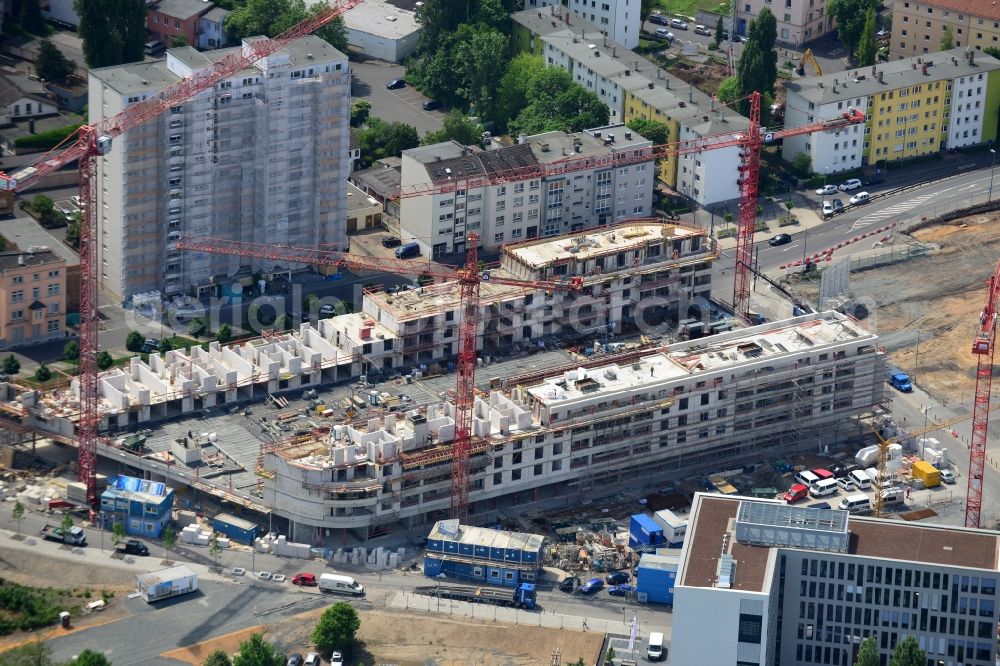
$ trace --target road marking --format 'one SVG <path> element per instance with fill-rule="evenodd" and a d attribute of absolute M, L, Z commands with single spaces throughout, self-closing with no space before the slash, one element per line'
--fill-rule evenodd
<path fill-rule="evenodd" d="M 946 190 L 922 195 L 913 199 L 895 204 L 884 209 L 871 213 L 860 218 L 852 225 L 851 231 L 863 228 L 869 226 L 889 217 L 909 211 L 918 206 L 933 198 L 942 195 Z"/>

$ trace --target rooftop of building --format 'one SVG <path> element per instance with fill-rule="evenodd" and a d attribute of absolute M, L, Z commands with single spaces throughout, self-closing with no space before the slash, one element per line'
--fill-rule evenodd
<path fill-rule="evenodd" d="M 599 27 L 558 6 L 551 6 L 547 8 L 525 10 L 512 15 L 512 19 L 584 67 L 607 79 L 665 115 L 679 122 L 699 136 L 718 134 L 745 129 L 749 124 L 748 120 L 731 109 L 715 101 L 708 95 L 623 46 L 603 36 Z"/>
<path fill-rule="evenodd" d="M 92 75 L 106 85 L 123 95 L 145 93 L 161 89 L 179 81 L 180 77 L 170 71 L 165 58 L 157 60 L 132 63 L 89 70 Z M 308 35 L 299 38 L 282 49 L 288 54 L 290 66 L 298 66 L 308 63 L 327 62 L 348 59 L 345 55 L 325 41 L 313 35 Z M 189 46 L 168 49 L 167 53 L 194 69 L 205 68 L 239 51 L 243 47 L 237 47 L 200 52 Z M 255 37 L 248 40 L 263 39 L 263 37 Z"/>
<path fill-rule="evenodd" d="M 19 212 L 21 216 L 5 220 L 3 233 L 10 240 L 16 240 L 18 246 L 23 248 L 38 247 L 46 247 L 59 256 L 70 267 L 79 266 L 79 255 L 73 251 L 65 244 L 60 242 L 33 219 Z"/>
<path fill-rule="evenodd" d="M 200 15 L 215 6 L 212 3 L 201 0 L 158 0 L 149 8 L 155 11 L 173 18 L 181 20 L 186 20 Z"/>
<path fill-rule="evenodd" d="M 813 103 L 824 104 L 863 97 L 930 82 L 955 79 L 973 74 L 986 73 L 1000 68 L 1000 61 L 980 51 L 957 48 L 949 50 L 883 63 L 867 68 L 855 68 L 826 74 L 822 76 L 794 79 L 785 83 L 786 91 L 800 95 Z"/>
<path fill-rule="evenodd" d="M 607 154 L 612 151 L 604 142 L 584 132 L 571 134 L 559 131 L 554 131 L 532 136 L 525 137 L 524 144 L 529 146 L 534 157 L 539 163 L 549 164 L 570 158 L 598 157 Z"/>
<path fill-rule="evenodd" d="M 165 483 L 128 476 L 122 475 L 110 480 L 107 489 L 103 492 L 113 495 L 147 503 L 157 504 L 163 502 L 172 491 Z"/>
<path fill-rule="evenodd" d="M 997 571 L 999 532 L 917 523 L 909 523 L 849 515 L 846 511 L 787 506 L 782 501 L 697 493 L 692 507 L 678 584 L 689 587 L 719 587 L 742 591 L 767 592 L 778 548 L 818 551 L 834 558 L 839 554 L 933 565 Z M 746 542 L 740 538 L 741 521 L 747 514 L 754 514 L 758 522 L 770 522 L 767 529 L 758 533 L 769 545 Z M 726 554 L 732 563 L 722 581 Z M 811 538 L 818 535 L 822 544 L 809 548 Z M 836 542 L 842 534 L 844 548 L 828 545 Z M 801 539 L 801 532 L 811 532 L 809 539 Z M 832 537 L 831 542 L 823 540 L 828 535 Z"/>
<path fill-rule="evenodd" d="M 504 531 L 459 524 L 457 520 L 439 520 L 428 534 L 428 541 L 438 541 L 453 542 L 491 548 L 511 549 L 533 551 L 539 551 L 543 543 L 543 536 L 528 533 Z"/>
<path fill-rule="evenodd" d="M 384 197 L 399 195 L 401 187 L 401 172 L 399 168 L 377 163 L 370 168 L 353 172 L 349 178 L 355 182 L 360 184 Z"/>
<path fill-rule="evenodd" d="M 449 141 L 413 148 L 402 151 L 402 156 L 408 158 L 415 160 L 419 163 L 426 164 L 434 162 L 463 156 L 470 151 L 467 147 L 456 141 L 451 140 Z"/>
<path fill-rule="evenodd" d="M 204 14 L 201 18 L 208 21 L 215 22 L 222 22 L 229 15 L 230 11 L 220 7 L 214 7 Z"/>
<path fill-rule="evenodd" d="M 0 105 L 6 106 L 12 104 L 22 98 L 27 97 L 53 105 L 56 103 L 48 96 L 44 83 L 31 79 L 24 75 L 17 73 L 5 72 L 0 75 Z"/>
<path fill-rule="evenodd" d="M 40 248 L 29 248 L 25 250 L 0 253 L 0 271 L 7 271 L 33 267 L 64 261 L 61 256 L 46 247 Z"/>
<path fill-rule="evenodd" d="M 414 10 L 396 3 L 382 2 L 378 0 L 367 0 L 344 13 L 344 22 L 348 29 L 371 34 L 385 39 L 398 40 L 419 31 L 420 27 Z"/>
<path fill-rule="evenodd" d="M 583 371 L 582 375 L 574 373 L 552 378 L 528 390 L 536 400 L 551 406 L 604 394 L 612 394 L 645 386 L 670 382 L 699 374 L 715 372 L 806 351 L 816 350 L 848 341 L 867 340 L 875 341 L 876 337 L 845 315 L 830 311 L 723 333 L 674 345 L 667 351 L 644 357 L 628 366 L 612 364 Z"/>
<path fill-rule="evenodd" d="M 380 205 L 378 201 L 365 193 L 357 187 L 351 183 L 347 183 L 347 212 L 350 213 L 356 211 L 369 209 Z"/>
<path fill-rule="evenodd" d="M 629 222 L 615 226 L 580 231 L 562 236 L 557 239 L 537 238 L 503 246 L 502 252 L 533 268 L 542 268 L 555 262 L 570 260 L 584 261 L 591 258 L 642 247 L 653 240 L 664 239 L 669 241 L 708 235 L 703 228 L 653 219 Z"/>

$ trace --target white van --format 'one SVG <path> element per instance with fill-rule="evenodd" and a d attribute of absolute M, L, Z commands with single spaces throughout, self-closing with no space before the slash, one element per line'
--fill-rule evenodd
<path fill-rule="evenodd" d="M 861 494 L 855 494 L 842 499 L 839 505 L 839 509 L 848 511 L 851 513 L 866 513 L 871 512 L 872 508 L 871 500 L 867 495 Z"/>
<path fill-rule="evenodd" d="M 832 478 L 820 480 L 810 486 L 810 495 L 815 498 L 818 498 L 836 494 L 838 488 L 836 480 Z"/>
<path fill-rule="evenodd" d="M 865 471 L 861 470 L 852 470 L 849 476 L 853 480 L 856 487 L 860 490 L 865 490 L 871 488 L 871 480 Z"/>
<path fill-rule="evenodd" d="M 877 487 L 879 482 L 879 478 L 878 469 L 874 467 L 870 467 L 865 470 L 865 472 L 869 478 L 870 482 L 873 487 Z"/>
<path fill-rule="evenodd" d="M 889 488 L 887 489 L 881 489 L 877 491 L 881 496 L 883 504 L 898 504 L 904 502 L 904 491 L 900 488 Z"/>
<path fill-rule="evenodd" d="M 665 653 L 663 646 L 664 637 L 663 633 L 655 632 L 651 632 L 649 636 L 647 652 L 647 659 L 650 661 L 658 661 L 662 660 Z"/>
<path fill-rule="evenodd" d="M 318 583 L 318 587 L 321 592 L 328 593 L 348 594 L 358 596 L 364 595 L 364 587 L 358 583 L 352 577 L 325 573 L 319 577 Z"/>
<path fill-rule="evenodd" d="M 804 470 L 796 473 L 795 479 L 797 482 L 811 488 L 813 484 L 819 481 L 819 477 L 809 470 Z"/>

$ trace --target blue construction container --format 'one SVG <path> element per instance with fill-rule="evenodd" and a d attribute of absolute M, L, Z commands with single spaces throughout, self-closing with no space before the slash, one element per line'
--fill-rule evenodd
<path fill-rule="evenodd" d="M 664 539 L 663 532 L 663 528 L 649 516 L 645 514 L 637 514 L 630 517 L 630 535 L 629 544 L 633 549 L 643 546 L 657 546 L 663 543 Z"/>
<path fill-rule="evenodd" d="M 644 595 L 647 602 L 673 605 L 673 594 L 679 562 L 680 554 L 665 555 L 661 554 L 645 554 L 641 556 L 636 575 L 636 586 L 638 595 Z"/>
<path fill-rule="evenodd" d="M 455 519 L 437 522 L 428 536 L 425 556 L 424 573 L 430 577 L 445 576 L 475 583 L 515 587 L 521 582 L 538 580 L 542 559 L 543 538 L 539 535 L 496 530 L 460 525 Z"/>
<path fill-rule="evenodd" d="M 139 478 L 121 475 L 112 479 L 101 496 L 101 508 L 106 524 L 121 523 L 127 535 L 132 535 L 159 538 L 166 527 L 171 521 L 174 491 L 163 483 Z"/>
<path fill-rule="evenodd" d="M 228 514 L 218 514 L 213 519 L 212 526 L 214 531 L 224 535 L 233 541 L 248 544 L 252 544 L 257 537 L 258 531 L 258 526 L 253 522 Z"/>

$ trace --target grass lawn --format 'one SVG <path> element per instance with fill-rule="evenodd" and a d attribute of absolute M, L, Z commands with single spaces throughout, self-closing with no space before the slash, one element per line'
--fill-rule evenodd
<path fill-rule="evenodd" d="M 694 18 L 698 10 L 703 10 L 719 12 L 724 14 L 728 13 L 728 3 L 715 0 L 656 0 L 656 7 L 660 9 L 662 13 L 669 15 L 675 14 L 691 18 Z"/>

